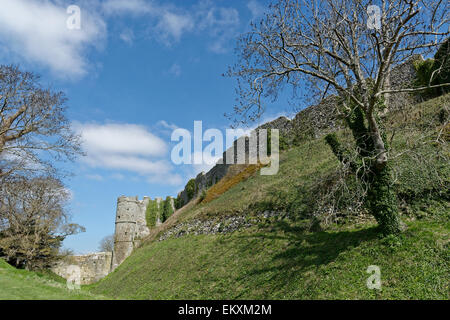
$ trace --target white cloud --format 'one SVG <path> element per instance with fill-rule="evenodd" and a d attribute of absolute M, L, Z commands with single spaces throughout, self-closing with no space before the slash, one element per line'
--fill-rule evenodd
<path fill-rule="evenodd" d="M 156 183 L 169 185 L 178 186 L 182 186 L 185 181 L 179 174 L 168 174 L 164 175 L 158 175 L 150 176 L 147 180 L 149 183 L 156 184 Z"/>
<path fill-rule="evenodd" d="M 135 14 L 142 14 L 150 12 L 154 10 L 152 4 L 148 2 L 141 0 L 111 0 L 103 2 L 103 10 L 108 14 L 119 14 L 125 12 Z"/>
<path fill-rule="evenodd" d="M 247 6 L 250 11 L 251 11 L 252 15 L 252 19 L 256 19 L 261 17 L 264 15 L 266 8 L 262 5 L 256 0 L 252 0 L 247 3 Z"/>
<path fill-rule="evenodd" d="M 111 177 L 113 179 L 117 180 L 121 180 L 125 179 L 125 176 L 124 175 L 119 173 L 114 173 L 116 174 L 112 174 Z"/>
<path fill-rule="evenodd" d="M 214 39 L 209 45 L 210 50 L 217 53 L 221 53 L 227 50 L 225 43 L 237 34 L 237 28 L 240 23 L 239 12 L 233 8 L 218 7 L 211 1 L 207 0 L 203 0 L 192 6 L 189 10 L 183 9 L 174 5 L 160 4 L 157 1 L 147 2 L 140 0 L 108 0 L 103 5 L 103 11 L 108 15 L 123 15 L 128 14 L 136 16 L 148 17 L 148 23 L 156 38 L 168 46 L 179 41 L 185 34 L 190 33 L 202 32 L 207 34 L 210 38 Z"/>
<path fill-rule="evenodd" d="M 160 120 L 157 124 L 157 125 L 167 129 L 174 130 L 178 129 L 179 127 L 176 125 L 172 123 L 169 124 L 168 122 L 164 120 Z"/>
<path fill-rule="evenodd" d="M 86 177 L 87 178 L 91 180 L 99 181 L 103 181 L 104 180 L 103 176 L 102 176 L 98 174 L 87 174 Z"/>
<path fill-rule="evenodd" d="M 143 126 L 132 124 L 113 124 L 98 125 L 100 124 L 75 124 L 75 128 L 81 132 L 84 141 L 84 146 L 87 152 L 103 154 L 137 155 L 162 156 L 167 152 L 167 147 L 164 141 L 150 132 Z"/>
<path fill-rule="evenodd" d="M 130 45 L 133 43 L 134 39 L 134 33 L 132 29 L 126 28 L 120 33 L 119 38 L 123 41 L 129 45 Z"/>
<path fill-rule="evenodd" d="M 76 132 L 80 133 L 83 141 L 83 148 L 87 155 L 80 160 L 92 168 L 112 170 L 111 178 L 118 180 L 125 178 L 123 171 L 135 173 L 143 177 L 148 181 L 155 181 L 162 184 L 171 185 L 176 185 L 180 184 L 181 178 L 172 172 L 173 167 L 169 160 L 164 156 L 167 156 L 168 146 L 162 139 L 150 132 L 146 127 L 134 124 L 116 124 L 118 123 L 104 124 L 89 123 L 83 124 L 78 122 L 73 124 L 73 127 Z M 97 181 L 105 178 L 96 173 L 86 176 Z"/>
<path fill-rule="evenodd" d="M 64 77 L 82 76 L 87 72 L 88 64 L 85 56 L 87 48 L 97 46 L 102 42 L 106 32 L 106 26 L 102 19 L 92 13 L 94 11 L 81 9 L 81 29 L 71 30 L 67 28 L 67 20 L 71 14 L 66 13 L 67 5 L 63 5 L 61 1 L 25 0 L 2 0 L 0 14 L 0 44 L 7 48 L 8 53 L 17 55 L 27 62 L 38 63 L 43 65 L 59 76 Z"/>
<path fill-rule="evenodd" d="M 197 8 L 198 28 L 201 31 L 206 31 L 214 40 L 209 45 L 209 50 L 216 53 L 223 53 L 227 51 L 226 43 L 236 36 L 240 22 L 239 13 L 236 9 L 232 8 L 217 7 L 213 5 L 211 1 L 205 1 L 200 3 L 199 7 Z"/>
<path fill-rule="evenodd" d="M 183 34 L 192 30 L 195 24 L 191 15 L 187 12 L 173 6 L 167 5 L 161 5 L 154 2 L 148 2 L 140 0 L 110 0 L 103 3 L 103 11 L 108 15 L 118 15 L 129 14 L 137 16 L 150 16 L 149 22 L 155 32 L 156 37 L 167 45 L 171 45 L 174 42 L 178 42 Z"/>
<path fill-rule="evenodd" d="M 162 15 L 156 29 L 159 33 L 162 38 L 168 41 L 174 40 L 175 41 L 179 41 L 182 35 L 186 32 L 191 31 L 194 27 L 194 22 L 190 16 L 185 14 L 177 14 L 169 11 L 165 11 Z"/>
<path fill-rule="evenodd" d="M 169 70 L 169 73 L 175 76 L 175 77 L 179 77 L 181 75 L 182 71 L 180 65 L 179 65 L 175 63 L 175 64 L 172 65 Z"/>

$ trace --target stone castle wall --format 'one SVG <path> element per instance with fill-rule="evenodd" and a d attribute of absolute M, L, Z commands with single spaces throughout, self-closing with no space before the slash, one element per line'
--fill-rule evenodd
<path fill-rule="evenodd" d="M 117 203 L 115 235 L 114 238 L 114 247 L 112 263 L 112 271 L 125 260 L 140 243 L 143 238 L 149 235 L 150 231 L 147 226 L 146 219 L 146 211 L 150 198 L 146 197 L 142 200 L 139 200 L 138 197 L 127 197 L 123 196 L 118 198 Z"/>
<path fill-rule="evenodd" d="M 70 256 L 57 263 L 52 269 L 53 272 L 66 279 L 74 279 L 78 275 L 76 274 L 79 270 L 79 280 L 82 285 L 95 283 L 109 274 L 111 269 L 112 257 L 112 252 L 100 252 L 86 255 Z"/>

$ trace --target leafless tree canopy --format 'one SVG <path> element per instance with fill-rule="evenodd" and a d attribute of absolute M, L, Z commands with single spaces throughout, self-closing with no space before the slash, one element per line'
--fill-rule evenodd
<path fill-rule="evenodd" d="M 109 235 L 105 237 L 100 241 L 99 250 L 102 252 L 112 252 L 114 248 L 114 235 Z"/>
<path fill-rule="evenodd" d="M 40 172 L 44 170 L 55 172 L 54 160 L 72 160 L 81 153 L 79 137 L 72 132 L 70 124 L 65 115 L 66 109 L 65 105 L 66 99 L 62 92 L 54 92 L 50 89 L 42 87 L 39 81 L 39 77 L 32 73 L 21 71 L 18 67 L 0 65 L 0 178 L 17 171 Z"/>
<path fill-rule="evenodd" d="M 293 86 L 295 91 L 319 98 L 332 94 L 342 97 L 344 101 L 350 101 L 364 111 L 377 152 L 377 161 L 382 167 L 387 161 L 386 151 L 376 119 L 376 113 L 378 98 L 386 94 L 421 90 L 422 88 L 402 88 L 394 91 L 389 88 L 389 78 L 391 67 L 417 54 L 426 54 L 435 50 L 449 35 L 449 21 L 447 1 L 431 0 L 405 0 L 389 1 L 355 0 L 280 0 L 271 5 L 269 13 L 261 21 L 252 25 L 252 31 L 242 36 L 238 44 L 239 63 L 229 70 L 229 75 L 237 78 L 239 82 L 240 104 L 235 107 L 236 120 L 252 121 L 259 117 L 264 110 L 263 105 L 264 98 L 276 99 L 281 89 L 287 85 Z M 379 5 L 379 26 L 368 8 L 375 4 Z"/>
<path fill-rule="evenodd" d="M 15 176 L 8 178 L 7 183 L 2 183 L 0 187 L 0 256 L 4 256 L 13 265 L 30 269 L 37 269 L 47 267 L 57 258 L 61 243 L 66 236 L 85 230 L 78 225 L 69 222 L 69 216 L 65 207 L 70 195 L 58 179 L 46 177 L 38 177 L 31 179 Z"/>

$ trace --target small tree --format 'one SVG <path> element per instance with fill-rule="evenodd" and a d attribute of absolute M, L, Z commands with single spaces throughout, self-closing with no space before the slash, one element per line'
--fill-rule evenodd
<path fill-rule="evenodd" d="M 360 175 L 361 179 L 368 184 L 367 199 L 368 208 L 379 224 L 384 234 L 397 233 L 401 230 L 396 199 L 392 184 L 388 147 L 382 121 L 378 115 L 386 108 L 384 97 L 402 92 L 417 92 L 432 88 L 438 88 L 450 85 L 449 83 L 435 85 L 431 84 L 420 88 L 411 86 L 395 89 L 390 88 L 390 76 L 392 67 L 411 58 L 418 53 L 426 54 L 437 48 L 449 35 L 447 8 L 444 1 L 434 0 L 413 0 L 379 1 L 379 7 L 372 7 L 372 0 L 280 0 L 274 2 L 264 18 L 253 24 L 250 32 L 240 37 L 237 49 L 239 61 L 227 74 L 238 78 L 238 90 L 240 94 L 240 105 L 235 107 L 236 121 L 243 122 L 255 120 L 260 117 L 264 110 L 263 101 L 267 98 L 276 99 L 280 91 L 287 85 L 291 85 L 295 92 L 306 96 L 323 98 L 332 95 L 339 97 L 339 108 L 355 138 L 354 150 L 358 155 L 358 160 L 351 165 L 366 173 Z M 342 149 L 335 136 L 329 136 L 327 140 L 341 162 L 347 162 L 346 151 Z"/>
<path fill-rule="evenodd" d="M 7 183 L 2 183 L 0 187 L 0 253 L 11 264 L 17 267 L 29 269 L 41 269 L 49 267 L 59 258 L 59 249 L 63 240 L 68 236 L 84 231 L 83 227 L 69 222 L 69 216 L 66 210 L 65 205 L 70 196 L 68 191 L 58 179 L 46 176 L 29 179 L 15 176 L 8 179 Z"/>
<path fill-rule="evenodd" d="M 99 246 L 99 250 L 102 252 L 113 252 L 114 248 L 114 235 L 107 235 L 109 236 L 105 236 L 100 242 Z"/>

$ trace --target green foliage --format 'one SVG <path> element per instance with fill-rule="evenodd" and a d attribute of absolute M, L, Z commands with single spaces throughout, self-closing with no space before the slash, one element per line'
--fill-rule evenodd
<path fill-rule="evenodd" d="M 150 200 L 147 207 L 146 212 L 146 218 L 147 226 L 150 228 L 155 227 L 156 225 L 157 218 L 159 214 L 159 210 L 158 205 L 156 200 Z"/>
<path fill-rule="evenodd" d="M 396 195 L 393 188 L 391 173 L 389 166 L 386 166 L 382 169 L 377 171 L 373 178 L 368 191 L 367 202 L 369 210 L 373 214 L 379 225 L 383 235 L 396 234 L 400 232 L 400 221 L 398 211 L 398 207 Z"/>
<path fill-rule="evenodd" d="M 331 149 L 334 154 L 338 159 L 341 162 L 345 162 L 347 158 L 345 154 L 346 152 L 347 151 L 343 148 L 338 140 L 336 133 L 331 133 L 327 135 L 326 134 L 325 139 L 326 143 L 330 146 Z"/>
<path fill-rule="evenodd" d="M 450 83 L 450 39 L 447 39 L 441 46 L 435 54 L 434 59 L 429 59 L 422 61 L 416 61 L 414 64 L 417 74 L 414 83 L 416 87 L 422 87 L 430 85 L 436 85 Z M 432 98 L 450 92 L 450 86 L 445 87 L 429 89 L 419 93 L 423 97 L 426 99 Z"/>
<path fill-rule="evenodd" d="M 279 134 L 279 150 L 283 151 L 288 149 L 292 146 L 290 146 L 288 137 L 280 131 Z M 272 133 L 272 129 L 267 129 L 267 155 L 270 156 L 271 154 L 271 149 L 272 145 L 271 141 Z"/>
<path fill-rule="evenodd" d="M 200 196 L 199 201 L 201 202 L 206 199 L 207 193 L 207 191 L 206 190 L 202 190 L 202 192 Z"/>
<path fill-rule="evenodd" d="M 174 212 L 172 207 L 171 198 L 169 195 L 165 200 L 161 202 L 162 210 L 161 218 L 161 222 L 165 222 L 173 213 Z"/>
<path fill-rule="evenodd" d="M 360 178 L 361 183 L 368 186 L 368 194 L 365 200 L 365 204 L 378 223 L 383 234 L 394 234 L 400 232 L 400 221 L 398 215 L 398 208 L 396 195 L 393 189 L 393 183 L 391 173 L 388 164 L 379 169 L 375 161 L 376 151 L 368 126 L 366 126 L 366 117 L 362 109 L 351 100 L 346 103 L 351 111 L 347 114 L 345 119 L 348 126 L 352 133 L 354 140 L 354 146 L 357 156 L 350 159 L 348 155 L 352 153 L 342 147 L 334 133 L 328 135 L 324 138 L 332 151 L 341 163 L 350 163 L 350 170 Z M 377 119 L 385 144 L 386 151 L 388 147 L 385 137 L 385 131 L 383 125 L 379 119 Z M 377 111 L 384 107 L 384 101 L 380 99 L 377 103 Z"/>
<path fill-rule="evenodd" d="M 450 38 L 447 39 L 441 46 L 436 53 L 434 57 L 437 67 L 442 66 L 441 72 L 437 73 L 436 77 L 433 81 L 433 84 L 439 84 L 450 83 Z M 443 94 L 450 92 L 450 88 L 449 86 L 437 89 L 438 93 Z"/>
<path fill-rule="evenodd" d="M 176 199 L 174 199 L 175 208 L 178 209 L 182 208 L 184 205 L 183 200 L 180 195 L 179 193 Z"/>
<path fill-rule="evenodd" d="M 430 80 L 433 73 L 436 69 L 436 64 L 434 59 L 429 59 L 421 61 L 415 61 L 414 66 L 416 70 L 416 78 L 413 84 L 417 87 L 425 87 L 430 85 Z M 437 95 L 437 89 L 428 89 L 419 93 L 423 98 L 428 99 L 433 97 Z"/>
<path fill-rule="evenodd" d="M 192 180 L 189 180 L 185 188 L 187 193 L 188 201 L 192 200 L 195 195 L 197 191 L 197 187 L 196 184 L 195 179 L 190 179 Z"/>

